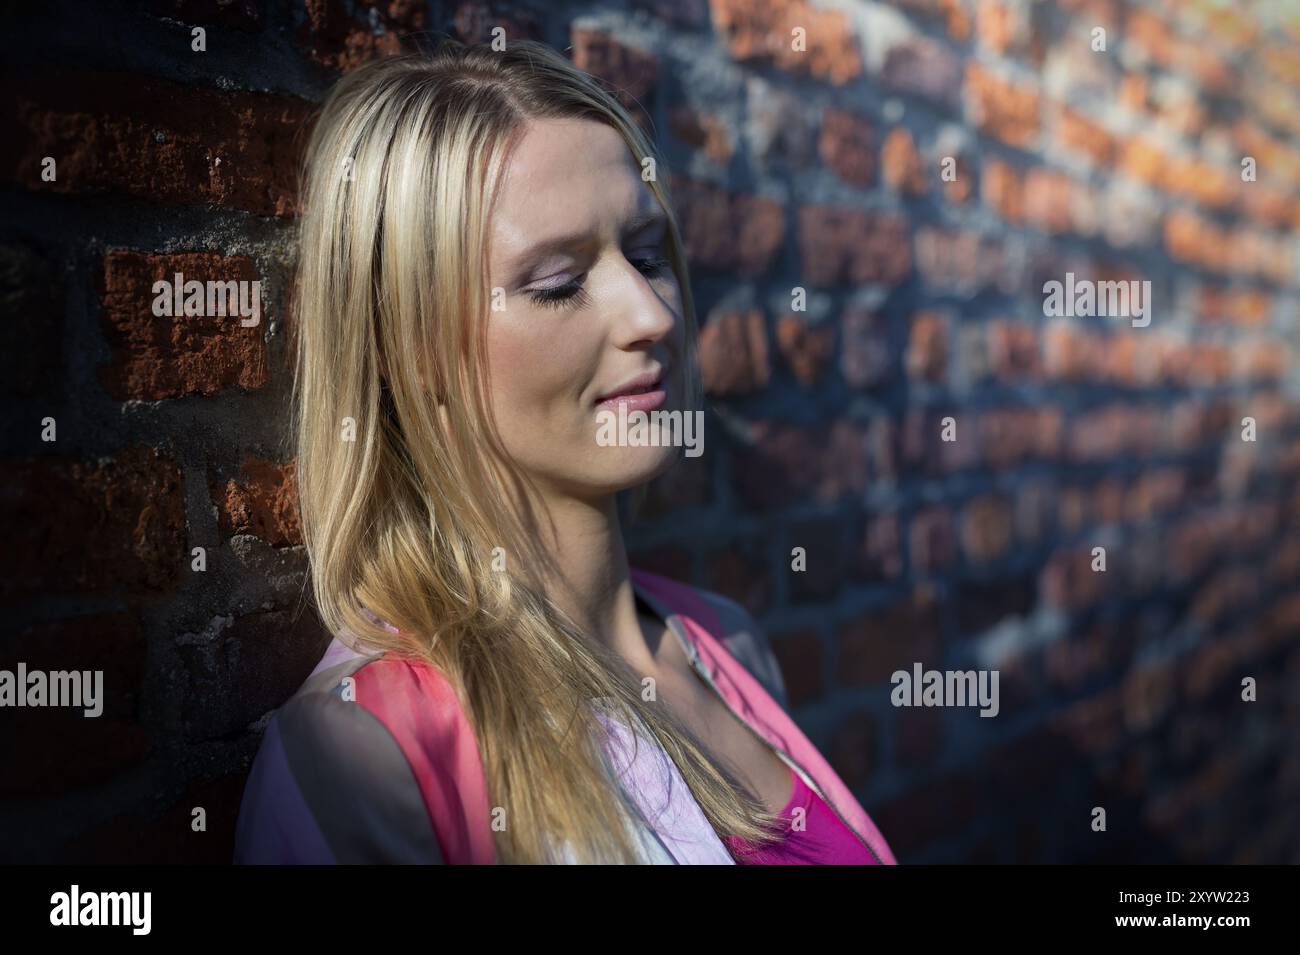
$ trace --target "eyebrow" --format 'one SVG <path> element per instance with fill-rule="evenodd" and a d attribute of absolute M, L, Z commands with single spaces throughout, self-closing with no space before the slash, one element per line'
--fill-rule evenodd
<path fill-rule="evenodd" d="M 513 282 L 519 282 L 526 278 L 526 271 L 537 261 L 554 252 L 565 251 L 581 244 L 591 238 L 590 232 L 573 232 L 540 242 L 530 247 L 513 259 L 508 268 Z M 667 222 L 667 216 L 661 208 L 655 208 L 646 212 L 634 215 L 625 222 L 622 234 L 624 238 L 637 233 L 651 225 Z"/>

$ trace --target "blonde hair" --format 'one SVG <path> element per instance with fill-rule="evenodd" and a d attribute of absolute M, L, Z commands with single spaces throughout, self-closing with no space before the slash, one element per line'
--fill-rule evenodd
<path fill-rule="evenodd" d="M 300 512 L 317 612 L 331 633 L 349 632 L 372 647 L 427 661 L 451 681 L 475 730 L 491 802 L 505 809 L 506 827 L 493 835 L 499 862 L 554 862 L 557 844 L 576 862 L 637 861 L 624 813 L 637 811 L 614 782 L 599 743 L 594 700 L 665 748 L 714 829 L 760 844 L 770 840 L 773 816 L 737 785 L 731 771 L 714 766 L 689 730 L 662 707 L 641 700 L 639 678 L 617 654 L 582 632 L 544 595 L 536 518 L 528 507 L 511 509 L 496 492 L 530 486 L 505 452 L 491 414 L 481 334 L 490 299 L 486 266 L 489 215 L 506 161 L 528 119 L 585 118 L 607 124 L 623 135 L 634 158 L 658 156 L 654 147 L 613 96 L 559 54 L 538 42 L 513 40 L 504 52 L 448 40 L 434 52 L 393 56 L 367 64 L 342 78 L 324 103 L 305 156 L 299 266 L 295 299 L 293 421 Z M 669 218 L 668 258 L 682 289 L 686 324 L 687 408 L 701 397 L 695 355 L 696 321 L 680 234 L 663 180 L 648 182 Z M 509 543 L 509 572 L 493 569 L 494 548 Z"/>

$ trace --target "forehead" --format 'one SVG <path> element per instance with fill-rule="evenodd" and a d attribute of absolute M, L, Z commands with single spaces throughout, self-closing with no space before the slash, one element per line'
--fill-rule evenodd
<path fill-rule="evenodd" d="M 619 132 L 602 123 L 578 119 L 531 120 L 513 152 L 504 173 L 492 223 L 494 253 L 505 256 L 546 235 L 572 226 L 589 226 L 594 229 L 609 225 L 624 216 L 655 207 L 654 195 L 641 179 L 641 169 Z"/>

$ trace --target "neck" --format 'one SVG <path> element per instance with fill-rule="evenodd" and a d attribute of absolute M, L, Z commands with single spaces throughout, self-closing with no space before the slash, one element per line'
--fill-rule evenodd
<path fill-rule="evenodd" d="M 653 648 L 649 647 L 638 620 L 635 598 L 615 496 L 611 495 L 594 502 L 569 498 L 550 502 L 546 548 L 554 558 L 553 572 L 544 579 L 548 597 L 586 633 L 616 652 L 635 667 L 645 667 L 653 658 Z"/>

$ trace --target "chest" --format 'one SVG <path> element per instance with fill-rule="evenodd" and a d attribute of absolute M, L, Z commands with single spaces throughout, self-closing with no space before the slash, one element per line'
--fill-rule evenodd
<path fill-rule="evenodd" d="M 717 767 L 739 787 L 761 802 L 770 811 L 777 814 L 789 803 L 795 785 L 790 768 L 765 741 L 739 719 L 719 696 L 694 670 L 677 640 L 671 637 L 663 642 L 663 650 L 652 671 L 644 675 L 653 677 L 656 699 L 682 721 Z"/>

